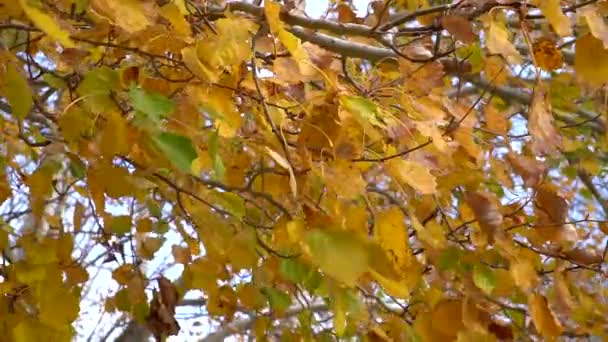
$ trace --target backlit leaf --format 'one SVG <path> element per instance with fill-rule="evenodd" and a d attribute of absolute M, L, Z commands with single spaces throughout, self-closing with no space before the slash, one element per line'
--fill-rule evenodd
<path fill-rule="evenodd" d="M 180 170 L 186 173 L 190 173 L 192 162 L 198 157 L 191 140 L 184 136 L 166 132 L 153 135 L 153 140 L 157 147 L 164 153 L 165 157 L 169 160 Z"/>
<path fill-rule="evenodd" d="M 17 119 L 24 119 L 29 113 L 33 105 L 32 91 L 28 85 L 27 81 L 13 63 L 6 63 L 6 71 L 5 78 L 2 83 L 2 92 L 6 97 L 11 107 L 11 112 Z"/>
<path fill-rule="evenodd" d="M 387 167 L 389 171 L 397 180 L 410 186 L 422 194 L 435 194 L 437 185 L 435 176 L 432 175 L 427 167 L 414 161 L 399 159 L 391 159 L 387 164 Z"/>
<path fill-rule="evenodd" d="M 535 327 L 541 334 L 547 338 L 555 338 L 561 335 L 563 328 L 561 324 L 557 319 L 549 307 L 546 298 L 541 295 L 534 293 L 529 296 L 528 300 L 528 304 L 530 308 L 530 315 Z"/>
<path fill-rule="evenodd" d="M 369 263 L 368 255 L 365 244 L 352 235 L 346 232 L 334 231 L 316 229 L 308 232 L 305 237 L 305 242 L 315 263 L 327 274 L 348 285 L 352 286 L 356 284 L 358 278 L 367 270 Z"/>
<path fill-rule="evenodd" d="M 574 64 L 576 74 L 579 78 L 592 87 L 596 88 L 608 81 L 608 49 L 604 48 L 602 41 L 589 34 L 585 35 L 585 36 L 578 38 L 576 42 Z"/>
<path fill-rule="evenodd" d="M 522 57 L 511 41 L 509 31 L 503 22 L 495 18 L 491 18 L 489 21 L 489 27 L 487 33 L 487 39 L 486 46 L 491 53 L 502 55 L 511 64 L 520 64 L 522 61 Z"/>
<path fill-rule="evenodd" d="M 490 268 L 484 265 L 479 264 L 474 267 L 473 272 L 473 280 L 476 286 L 485 292 L 486 294 L 491 295 L 492 292 L 496 285 L 497 280 Z"/>
<path fill-rule="evenodd" d="M 34 24 L 36 26 L 52 38 L 60 43 L 67 48 L 73 48 L 76 46 L 67 31 L 61 28 L 54 18 L 44 11 L 34 6 L 27 0 L 18 0 L 24 12 L 27 16 Z"/>
<path fill-rule="evenodd" d="M 142 89 L 135 87 L 131 87 L 129 91 L 129 96 L 133 108 L 148 116 L 154 123 L 158 123 L 163 118 L 172 112 L 174 108 L 173 102 L 162 95 L 155 93 L 149 93 Z"/>
<path fill-rule="evenodd" d="M 112 21 L 122 29 L 130 33 L 136 32 L 144 29 L 152 23 L 149 16 L 151 14 L 149 5 L 136 0 L 92 0 L 93 6 L 97 9 L 99 13 Z"/>
<path fill-rule="evenodd" d="M 538 6 L 544 15 L 551 24 L 553 28 L 557 34 L 563 37 L 572 35 L 572 26 L 568 17 L 562 12 L 561 5 L 561 1 L 557 0 L 533 0 L 534 5 Z"/>

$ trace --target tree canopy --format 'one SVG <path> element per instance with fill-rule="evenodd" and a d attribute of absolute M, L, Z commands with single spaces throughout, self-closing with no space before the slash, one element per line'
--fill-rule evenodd
<path fill-rule="evenodd" d="M 124 341 L 154 337 L 159 341 L 192 329 L 178 313 L 186 306 L 198 325 L 206 326 L 205 341 L 220 341 L 232 335 L 293 341 L 356 339 L 371 341 L 482 341 L 608 337 L 607 265 L 608 238 L 607 143 L 608 1 L 586 0 L 379 0 L 357 9 L 350 0 L 332 0 L 321 17 L 308 17 L 304 1 L 139 0 L 0 0 L 0 251 L 0 334 L 14 341 L 102 339 L 113 335 Z M 102 329 L 91 325 L 109 316 L 113 326 Z"/>

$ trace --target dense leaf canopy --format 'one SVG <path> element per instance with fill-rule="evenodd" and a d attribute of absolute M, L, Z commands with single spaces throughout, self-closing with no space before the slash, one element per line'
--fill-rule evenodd
<path fill-rule="evenodd" d="M 184 307 L 205 328 L 206 341 L 220 341 L 231 335 L 304 340 L 333 340 L 352 337 L 373 341 L 480 341 L 608 337 L 606 271 L 608 195 L 606 187 L 608 80 L 608 1 L 510 0 L 379 0 L 357 10 L 350 0 L 332 0 L 322 17 L 307 16 L 304 1 L 104 0 L 0 0 L 0 249 L 0 335 L 14 341 L 58 341 L 120 335 L 119 340 L 184 335 L 192 328 L 179 314 Z M 111 327 L 95 327 L 102 317 L 111 317 Z"/>

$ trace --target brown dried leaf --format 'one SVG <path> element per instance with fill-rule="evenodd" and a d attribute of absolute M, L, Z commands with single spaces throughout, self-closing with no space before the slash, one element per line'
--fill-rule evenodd
<path fill-rule="evenodd" d="M 566 258 L 578 264 L 585 265 L 592 265 L 600 263 L 603 261 L 602 255 L 595 250 L 590 249 L 581 247 L 582 248 L 577 248 L 569 250 L 563 253 Z"/>
<path fill-rule="evenodd" d="M 467 202 L 472 209 L 476 218 L 477 219 L 482 230 L 488 235 L 488 241 L 493 244 L 494 234 L 502 228 L 503 218 L 498 206 L 496 198 L 493 194 L 486 192 L 471 192 L 466 195 Z"/>
<path fill-rule="evenodd" d="M 561 146 L 561 137 L 553 124 L 553 116 L 550 103 L 546 89 L 540 83 L 534 91 L 528 119 L 528 129 L 532 137 L 532 151 L 536 154 L 547 154 L 554 155 L 558 154 Z"/>
<path fill-rule="evenodd" d="M 477 36 L 473 30 L 472 23 L 463 16 L 455 15 L 447 15 L 442 17 L 441 18 L 441 26 L 445 29 L 457 39 L 465 43 L 472 43 L 476 40 Z"/>

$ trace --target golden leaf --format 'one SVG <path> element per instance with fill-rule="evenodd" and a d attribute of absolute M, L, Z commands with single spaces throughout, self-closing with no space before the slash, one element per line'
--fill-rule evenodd
<path fill-rule="evenodd" d="M 67 48 L 72 48 L 76 47 L 68 32 L 61 28 L 60 26 L 53 17 L 34 6 L 30 5 L 29 1 L 25 0 L 18 0 L 23 10 L 27 16 L 34 24 L 37 27 L 47 34 L 47 35 Z"/>
<path fill-rule="evenodd" d="M 285 29 L 283 23 L 280 19 L 281 6 L 277 3 L 273 1 L 265 1 L 264 6 L 265 14 L 272 33 L 278 37 L 281 42 L 287 49 L 291 55 L 299 64 L 301 69 L 309 60 L 306 50 L 303 48 L 299 39 Z"/>
<path fill-rule="evenodd" d="M 522 58 L 519 52 L 510 40 L 509 32 L 504 23 L 493 17 L 489 19 L 489 27 L 487 31 L 487 40 L 486 45 L 490 53 L 502 55 L 511 64 L 521 64 Z"/>
<path fill-rule="evenodd" d="M 386 168 L 397 180 L 410 186 L 414 189 L 422 194 L 435 194 L 437 185 L 435 176 L 431 174 L 429 169 L 423 165 L 417 162 L 409 160 L 405 160 L 400 158 L 396 158 L 387 162 Z"/>
<path fill-rule="evenodd" d="M 575 50 L 574 67 L 576 74 L 576 76 L 593 88 L 598 88 L 606 82 L 608 81 L 608 49 L 604 48 L 602 41 L 596 38 L 592 34 L 588 34 L 577 39 Z"/>
<path fill-rule="evenodd" d="M 532 263 L 528 260 L 524 258 L 517 258 L 515 261 L 511 262 L 510 269 L 511 275 L 516 285 L 525 291 L 531 290 L 537 286 L 539 282 L 538 274 Z"/>
<path fill-rule="evenodd" d="M 149 20 L 155 16 L 152 15 L 151 3 L 146 4 L 137 0 L 93 0 L 92 5 L 98 14 L 108 19 L 127 32 L 132 33 L 143 30 L 153 23 Z"/>
<path fill-rule="evenodd" d="M 561 335 L 563 328 L 561 324 L 554 315 L 548 305 L 546 298 L 539 294 L 533 293 L 528 298 L 528 304 L 533 323 L 539 333 L 548 338 L 554 339 Z"/>
<path fill-rule="evenodd" d="M 603 47 L 608 50 L 608 27 L 605 22 L 604 18 L 597 9 L 593 6 L 583 6 L 577 10 L 579 15 L 585 18 L 588 26 L 589 26 L 592 35 L 603 42 Z"/>
<path fill-rule="evenodd" d="M 374 230 L 375 238 L 390 258 L 398 270 L 408 266 L 411 260 L 410 248 L 409 248 L 407 227 L 405 225 L 405 218 L 401 210 L 395 207 L 391 207 L 391 209 L 380 212 L 375 217 L 375 223 Z"/>
<path fill-rule="evenodd" d="M 539 7 L 543 14 L 551 24 L 556 33 L 560 36 L 563 37 L 572 35 L 572 29 L 570 21 L 568 17 L 563 13 L 560 5 L 561 1 L 559 0 L 533 0 L 533 4 Z"/>

